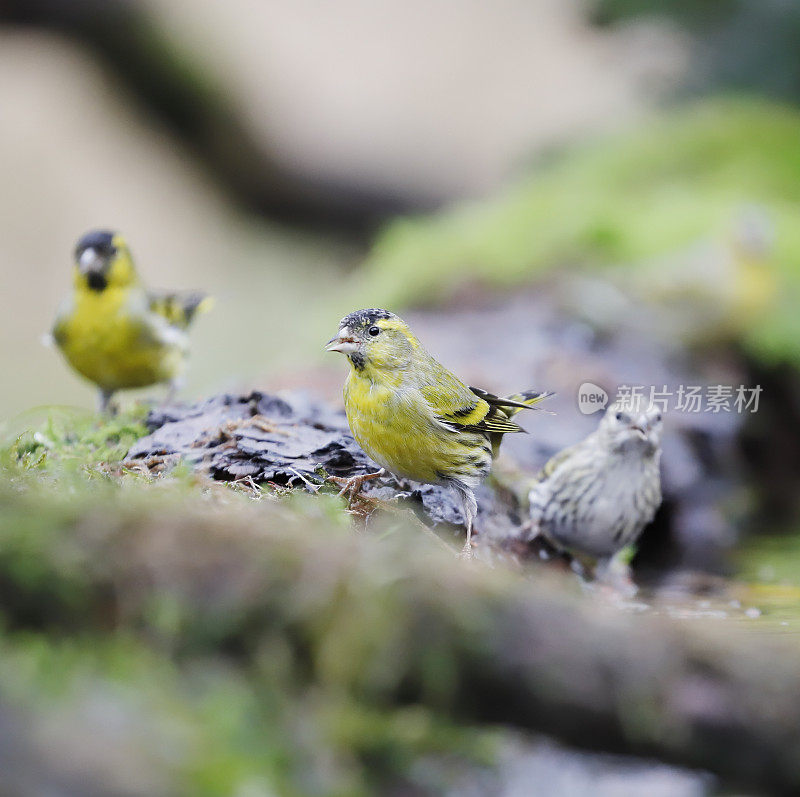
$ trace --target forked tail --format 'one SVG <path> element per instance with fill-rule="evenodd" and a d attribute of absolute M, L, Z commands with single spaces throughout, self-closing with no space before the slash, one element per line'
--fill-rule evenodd
<path fill-rule="evenodd" d="M 507 401 L 511 403 L 503 406 L 507 411 L 509 419 L 522 409 L 526 408 L 533 409 L 543 409 L 537 406 L 540 402 L 551 396 L 555 395 L 553 391 L 545 391 L 541 392 L 531 390 L 509 395 L 502 401 Z"/>
<path fill-rule="evenodd" d="M 509 419 L 523 409 L 540 409 L 537 405 L 545 399 L 553 395 L 554 391 L 546 391 L 542 392 L 530 390 L 517 393 L 504 397 L 499 397 L 477 388 L 470 387 L 471 391 L 486 401 Z"/>

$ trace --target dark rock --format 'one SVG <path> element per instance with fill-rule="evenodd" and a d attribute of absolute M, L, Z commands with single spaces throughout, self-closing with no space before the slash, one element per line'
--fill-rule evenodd
<path fill-rule="evenodd" d="M 126 457 L 127 465 L 146 464 L 152 459 L 162 465 L 165 456 L 188 462 L 215 479 L 232 481 L 249 478 L 257 482 L 308 489 L 323 484 L 324 474 L 346 477 L 377 471 L 380 467 L 368 458 L 352 437 L 344 414 L 303 392 L 278 396 L 255 392 L 245 396 L 219 395 L 193 405 L 175 405 L 153 410 L 147 420 L 150 434 L 136 442 Z M 464 518 L 457 497 L 449 488 L 432 485 L 418 485 L 388 476 L 366 483 L 363 492 L 366 496 L 382 501 L 400 500 L 430 525 L 449 524 L 463 527 Z M 479 495 L 479 521 L 482 528 L 495 534 L 510 525 L 510 507 L 504 505 L 490 488 L 481 488 Z"/>
<path fill-rule="evenodd" d="M 151 433 L 137 442 L 128 453 L 127 461 L 132 462 L 155 455 L 176 454 L 206 470 L 216 479 L 234 479 L 250 476 L 256 480 L 290 486 L 303 483 L 302 477 L 319 483 L 320 468 L 333 475 L 354 475 L 377 469 L 356 444 L 349 432 L 344 414 L 337 413 L 304 395 L 282 397 L 255 392 L 245 396 L 221 395 L 193 405 L 175 405 L 153 411 L 146 422 Z"/>

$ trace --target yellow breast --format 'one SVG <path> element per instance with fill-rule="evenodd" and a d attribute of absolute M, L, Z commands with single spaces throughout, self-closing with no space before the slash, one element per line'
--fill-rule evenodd
<path fill-rule="evenodd" d="M 70 365 L 81 374 L 105 390 L 113 390 L 146 386 L 171 380 L 179 374 L 183 365 L 185 345 L 182 334 L 169 328 L 167 324 L 150 314 L 143 294 L 140 302 L 129 290 L 110 288 L 103 291 L 76 291 L 71 307 L 58 320 L 54 329 L 54 336 Z"/>
<path fill-rule="evenodd" d="M 440 483 L 449 478 L 460 478 L 468 483 L 480 478 L 473 467 L 465 464 L 477 445 L 481 451 L 486 442 L 479 434 L 460 435 L 449 430 L 435 419 L 419 391 L 412 389 L 378 385 L 352 371 L 345 384 L 344 399 L 346 414 L 354 437 L 367 454 L 380 465 L 396 475 L 425 483 Z"/>

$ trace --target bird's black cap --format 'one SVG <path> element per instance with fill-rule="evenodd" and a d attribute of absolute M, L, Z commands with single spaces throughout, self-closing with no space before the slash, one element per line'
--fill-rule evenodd
<path fill-rule="evenodd" d="M 380 319 L 385 319 L 395 317 L 393 313 L 383 309 L 373 308 L 356 311 L 346 316 L 340 323 L 340 327 L 346 326 L 352 329 L 356 329 L 370 326 Z"/>
<path fill-rule="evenodd" d="M 78 241 L 75 251 L 75 258 L 79 259 L 81 254 L 86 250 L 92 248 L 102 255 L 111 255 L 114 249 L 113 242 L 114 232 L 106 230 L 94 230 L 87 233 Z"/>

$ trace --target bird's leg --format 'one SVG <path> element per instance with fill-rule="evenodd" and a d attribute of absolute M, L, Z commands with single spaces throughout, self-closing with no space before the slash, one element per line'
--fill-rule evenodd
<path fill-rule="evenodd" d="M 184 382 L 183 378 L 177 377 L 168 382 L 168 389 L 161 406 L 162 409 L 174 403 L 177 393 L 182 389 Z"/>
<path fill-rule="evenodd" d="M 632 597 L 637 593 L 638 589 L 632 577 L 631 569 L 629 565 L 620 554 L 622 552 L 618 552 L 612 556 L 599 559 L 594 567 L 594 575 L 597 583 L 603 585 L 625 597 Z"/>
<path fill-rule="evenodd" d="M 112 390 L 107 390 L 100 388 L 98 394 L 98 412 L 101 414 L 105 414 L 116 415 L 116 409 L 111 405 L 111 401 L 114 391 Z"/>
<path fill-rule="evenodd" d="M 454 482 L 452 486 L 455 488 L 461 501 L 463 514 L 465 519 L 466 537 L 466 542 L 459 555 L 459 558 L 468 559 L 473 559 L 473 552 L 471 540 L 474 521 L 477 515 L 477 503 L 472 489 L 466 485 L 459 482 Z"/>
<path fill-rule="evenodd" d="M 534 519 L 529 517 L 520 526 L 516 536 L 520 539 L 528 542 L 532 542 L 542 533 L 538 522 L 535 522 Z"/>
<path fill-rule="evenodd" d="M 327 480 L 338 485 L 343 485 L 336 497 L 348 496 L 348 503 L 350 506 L 360 492 L 365 482 L 383 476 L 386 470 L 382 468 L 379 471 L 355 476 L 349 478 L 332 476 L 328 476 Z"/>
<path fill-rule="evenodd" d="M 466 559 L 472 559 L 474 555 L 471 542 L 472 526 L 473 522 L 471 517 L 468 517 L 466 521 L 466 541 L 462 549 L 459 554 L 459 558 Z"/>

